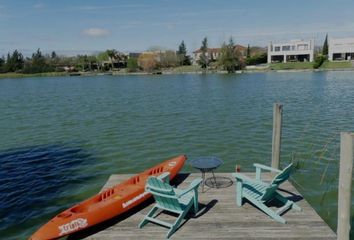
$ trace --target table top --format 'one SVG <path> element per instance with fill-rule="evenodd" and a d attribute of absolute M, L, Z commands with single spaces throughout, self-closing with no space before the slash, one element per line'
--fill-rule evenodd
<path fill-rule="evenodd" d="M 212 170 L 218 168 L 223 162 L 222 160 L 216 157 L 212 156 L 209 156 L 205 157 L 199 157 L 190 161 L 190 164 L 191 166 L 200 170 Z"/>

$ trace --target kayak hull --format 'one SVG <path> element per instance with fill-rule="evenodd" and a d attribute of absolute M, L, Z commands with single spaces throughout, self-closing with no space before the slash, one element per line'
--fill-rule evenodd
<path fill-rule="evenodd" d="M 182 168 L 186 159 L 186 155 L 182 155 L 163 162 L 112 187 L 107 189 L 92 197 L 58 214 L 31 236 L 30 240 L 41 240 L 54 239 L 68 235 L 90 227 L 115 217 L 133 208 L 151 197 L 151 193 L 145 192 L 145 183 L 149 176 L 157 176 L 169 171 L 170 179 L 173 179 Z"/>

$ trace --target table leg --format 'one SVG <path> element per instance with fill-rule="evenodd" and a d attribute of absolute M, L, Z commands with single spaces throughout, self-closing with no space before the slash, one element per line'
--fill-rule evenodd
<path fill-rule="evenodd" d="M 218 188 L 218 187 L 215 175 L 214 174 L 213 170 L 211 171 L 214 179 L 215 187 Z"/>
<path fill-rule="evenodd" d="M 205 173 L 206 172 L 202 171 L 202 193 L 204 193 L 205 177 Z"/>

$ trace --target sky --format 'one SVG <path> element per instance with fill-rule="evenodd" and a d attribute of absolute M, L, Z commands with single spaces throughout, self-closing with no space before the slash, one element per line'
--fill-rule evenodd
<path fill-rule="evenodd" d="M 285 41 L 293 39 L 315 38 L 316 45 L 322 45 L 326 34 L 330 37 L 354 37 L 353 0 L 232 0 L 99 0 L 0 0 L 0 56 L 16 49 L 20 50 L 24 55 L 29 55 L 38 48 L 45 52 L 55 51 L 60 54 L 69 55 L 93 53 L 107 49 L 116 49 L 123 52 L 134 52 L 143 51 L 156 46 L 168 49 L 176 49 L 183 39 L 189 52 L 199 48 L 204 37 L 208 38 L 209 47 L 218 47 L 232 36 L 235 43 L 243 45 L 249 44 L 265 47 L 270 42 Z"/>

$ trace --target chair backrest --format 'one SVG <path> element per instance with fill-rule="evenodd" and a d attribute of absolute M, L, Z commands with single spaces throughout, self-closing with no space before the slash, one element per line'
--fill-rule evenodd
<path fill-rule="evenodd" d="M 151 193 L 153 196 L 157 204 L 163 208 L 177 211 L 181 211 L 182 209 L 174 190 L 172 186 L 153 176 L 152 176 L 148 178 L 146 186 L 146 191 Z"/>
<path fill-rule="evenodd" d="M 290 164 L 274 177 L 271 183 L 271 185 L 273 184 L 278 186 L 287 180 L 288 180 L 293 169 L 293 163 Z"/>
<path fill-rule="evenodd" d="M 272 184 L 270 184 L 265 190 L 261 198 L 261 201 L 265 202 L 275 197 L 274 196 L 274 195 L 277 189 L 278 185 Z"/>
<path fill-rule="evenodd" d="M 291 163 L 284 169 L 274 177 L 272 181 L 269 185 L 265 190 L 261 198 L 261 201 L 267 201 L 273 198 L 276 191 L 279 185 L 288 180 L 293 169 L 293 164 Z"/>

